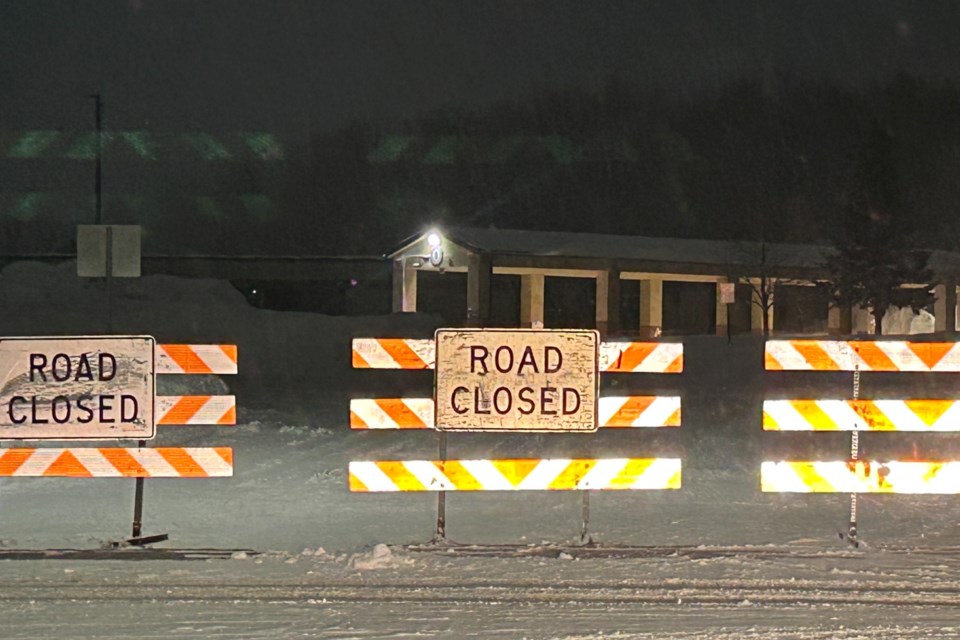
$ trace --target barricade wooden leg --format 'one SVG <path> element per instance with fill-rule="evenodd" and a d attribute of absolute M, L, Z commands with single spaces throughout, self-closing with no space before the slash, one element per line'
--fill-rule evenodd
<path fill-rule="evenodd" d="M 144 487 L 144 478 L 139 477 L 135 479 L 135 487 L 134 510 L 132 528 L 132 538 L 138 538 L 141 536 L 142 528 L 143 495 Z M 141 448 L 145 446 L 146 442 L 141 440 L 137 443 Z"/>
<path fill-rule="evenodd" d="M 581 524 L 580 539 L 581 543 L 588 543 L 592 542 L 588 533 L 589 519 L 589 514 L 590 504 L 589 506 L 590 495 L 590 491 L 583 491 L 582 494 L 581 517 Z"/>
<path fill-rule="evenodd" d="M 445 541 L 445 531 L 446 523 L 445 502 L 446 492 L 438 492 L 437 515 L 435 538 L 436 543 Z M 438 446 L 439 460 L 445 460 L 447 455 L 446 432 L 440 432 Z"/>

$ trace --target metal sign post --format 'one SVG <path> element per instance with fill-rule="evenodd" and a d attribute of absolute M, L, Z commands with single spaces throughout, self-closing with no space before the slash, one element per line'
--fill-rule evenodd
<path fill-rule="evenodd" d="M 846 538 L 847 542 L 856 548 L 859 546 L 857 523 L 857 506 L 858 494 L 854 492 L 850 494 L 850 514 L 848 532 Z M 854 429 L 851 433 L 851 444 L 850 459 L 855 471 L 859 456 L 859 425 L 855 425 Z M 859 365 L 855 365 L 853 377 L 853 401 L 859 400 L 860 380 L 860 372 Z"/>

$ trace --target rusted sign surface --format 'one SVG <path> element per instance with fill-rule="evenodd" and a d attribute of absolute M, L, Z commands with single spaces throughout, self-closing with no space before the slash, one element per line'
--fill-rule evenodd
<path fill-rule="evenodd" d="M 599 338 L 596 331 L 580 330 L 441 329 L 436 332 L 435 423 L 437 429 L 455 431 L 517 431 L 532 432 L 555 431 L 594 431 L 597 427 L 597 358 Z"/>
<path fill-rule="evenodd" d="M 148 336 L 110 336 L 105 337 L 33 338 L 0 338 L 0 439 L 25 440 L 53 439 L 59 440 L 148 439 L 154 436 L 155 365 L 154 360 L 155 340 Z"/>

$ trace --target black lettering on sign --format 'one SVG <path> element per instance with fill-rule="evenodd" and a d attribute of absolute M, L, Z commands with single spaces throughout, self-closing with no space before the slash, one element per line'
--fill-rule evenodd
<path fill-rule="evenodd" d="M 497 348 L 495 352 L 495 360 L 494 360 L 497 371 L 501 373 L 507 373 L 512 370 L 514 362 L 514 355 L 512 349 L 508 346 L 504 345 Z M 506 354 L 506 358 L 500 357 L 504 354 Z"/>
<path fill-rule="evenodd" d="M 7 410 L 9 418 L 13 424 L 24 424 L 28 418 L 20 416 L 16 416 L 14 413 L 16 403 L 25 403 L 28 401 L 22 396 L 13 396 L 9 401 Z"/>
<path fill-rule="evenodd" d="M 60 424 L 64 424 L 70 421 L 72 410 L 70 400 L 67 396 L 59 395 L 54 398 L 52 402 L 52 416 L 55 423 Z"/>
<path fill-rule="evenodd" d="M 564 415 L 568 415 L 576 413 L 580 409 L 581 403 L 581 398 L 578 390 L 574 388 L 564 387 L 562 395 L 562 411 Z M 575 404 L 571 406 L 571 405 L 574 400 Z M 572 395 L 572 400 L 570 399 Z"/>
<path fill-rule="evenodd" d="M 117 421 L 111 416 L 107 418 L 107 413 L 112 411 L 113 407 L 112 403 L 115 398 L 113 395 L 99 395 L 99 423 L 114 423 Z"/>
<path fill-rule="evenodd" d="M 35 396 L 31 398 L 31 424 L 47 424 L 49 421 L 46 419 L 42 418 L 37 415 L 37 399 Z"/>
<path fill-rule="evenodd" d="M 545 361 L 544 370 L 545 373 L 556 373 L 561 369 L 563 361 L 562 353 L 560 349 L 554 346 L 546 346 L 544 349 L 544 357 Z M 551 354 L 555 357 L 551 364 Z"/>
<path fill-rule="evenodd" d="M 126 423 L 131 423 L 135 422 L 138 415 L 138 404 L 137 400 L 134 396 L 126 394 L 121 394 L 121 422 Z"/>
<path fill-rule="evenodd" d="M 77 400 L 77 410 L 83 414 L 77 418 L 77 422 L 81 424 L 87 424 L 93 421 L 94 412 L 85 403 L 93 399 L 91 395 L 80 395 Z"/>
<path fill-rule="evenodd" d="M 540 371 L 533 352 L 533 348 L 529 345 L 525 347 L 518 365 L 517 374 L 519 375 L 523 375 L 525 367 L 528 367 L 532 369 L 532 373 L 540 373 Z"/>
<path fill-rule="evenodd" d="M 59 353 L 53 356 L 51 363 L 51 374 L 55 381 L 62 382 L 69 380 L 71 376 L 71 359 L 67 354 Z"/>
<path fill-rule="evenodd" d="M 474 407 L 476 414 L 483 415 L 490 415 L 489 402 L 483 395 L 483 390 L 479 387 L 474 388 Z M 486 406 L 486 410 L 481 409 Z"/>
<path fill-rule="evenodd" d="M 548 405 L 553 405 L 557 398 L 556 399 L 557 387 L 546 386 L 546 387 L 541 388 L 541 415 L 557 415 L 557 409 L 552 409 L 548 410 Z"/>
<path fill-rule="evenodd" d="M 109 353 L 101 353 L 99 356 L 99 381 L 109 381 L 115 378 L 117 371 L 117 362 L 115 357 Z M 106 375 L 108 371 L 110 375 Z"/>
<path fill-rule="evenodd" d="M 79 382 L 82 381 L 95 381 L 89 360 L 88 355 L 85 353 L 80 355 L 75 380 Z"/>
<path fill-rule="evenodd" d="M 518 393 L 519 406 L 518 410 L 523 415 L 530 415 L 535 411 L 536 407 L 535 401 L 531 398 L 529 396 L 534 393 L 534 389 L 530 387 L 526 386 L 520 389 Z"/>
<path fill-rule="evenodd" d="M 470 368 L 470 373 L 476 373 L 477 371 L 476 364 L 479 362 L 483 369 L 480 373 L 485 374 L 489 372 L 488 368 L 486 364 L 486 359 L 489 355 L 489 351 L 486 347 L 478 345 L 471 345 L 470 350 L 471 361 Z"/>
<path fill-rule="evenodd" d="M 44 369 L 47 364 L 47 359 L 45 354 L 32 353 L 30 355 L 29 382 L 35 382 L 34 373 L 37 373 L 42 381 L 46 383 L 46 377 L 44 373 Z"/>
<path fill-rule="evenodd" d="M 461 386 L 457 386 L 453 391 L 451 395 L 451 406 L 454 412 L 460 415 L 467 413 L 470 410 L 467 408 L 461 408 L 457 401 L 457 395 L 463 392 L 469 392 L 468 388 Z"/>
<path fill-rule="evenodd" d="M 513 402 L 512 394 L 510 389 L 506 387 L 498 387 L 493 394 L 493 406 L 495 411 L 500 415 L 505 415 L 509 413 L 512 408 Z M 506 398 L 504 407 L 501 407 L 500 399 L 504 397 Z"/>

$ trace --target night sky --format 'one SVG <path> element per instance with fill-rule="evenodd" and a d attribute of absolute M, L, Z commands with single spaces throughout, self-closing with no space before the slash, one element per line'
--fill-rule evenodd
<path fill-rule="evenodd" d="M 265 129 L 290 137 L 331 131 L 352 121 L 395 122 L 449 106 L 476 110 L 502 101 L 519 101 L 539 91 L 571 87 L 592 89 L 616 75 L 627 84 L 682 97 L 707 92 L 739 78 L 756 79 L 774 71 L 851 85 L 885 82 L 899 72 L 921 77 L 956 80 L 960 74 L 960 3 L 948 1 L 722 1 L 555 0 L 547 2 L 419 0 L 399 1 L 319 1 L 297 0 L 195 2 L 147 0 L 31 1 L 4 0 L 0 6 L 0 128 L 90 126 L 90 92 L 104 93 L 109 124 L 115 128 L 182 129 Z"/>

